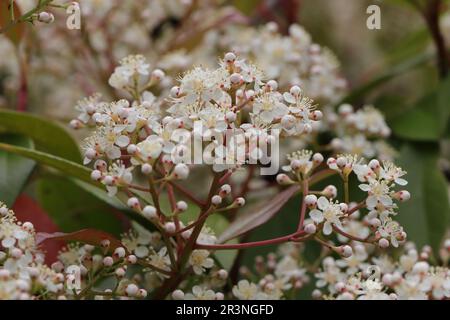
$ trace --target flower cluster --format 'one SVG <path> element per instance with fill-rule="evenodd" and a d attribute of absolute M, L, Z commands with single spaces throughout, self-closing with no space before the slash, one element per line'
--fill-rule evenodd
<path fill-rule="evenodd" d="M 371 249 L 360 244 L 355 246 L 355 251 L 359 252 L 357 258 L 348 258 L 339 260 L 329 257 L 323 260 L 321 270 L 315 274 L 317 280 L 316 284 L 317 288 L 313 293 L 313 297 L 317 298 L 347 300 L 404 300 L 408 299 L 421 300 L 433 299 L 437 300 L 448 299 L 450 295 L 450 272 L 447 267 L 431 266 L 432 253 L 430 247 L 426 246 L 419 252 L 411 242 L 404 247 L 402 254 L 396 259 L 385 254 L 378 255 L 370 254 Z M 449 257 L 449 239 L 440 252 L 445 265 Z"/>
<path fill-rule="evenodd" d="M 324 120 L 321 124 L 322 127 L 317 130 L 320 132 L 331 132 L 335 137 L 329 142 L 329 148 L 335 152 L 342 153 L 356 154 L 360 156 L 369 157 L 378 157 L 384 160 L 392 160 L 396 155 L 395 150 L 386 143 L 384 139 L 390 136 L 391 130 L 387 125 L 383 116 L 377 109 L 372 106 L 364 106 L 363 108 L 356 110 L 350 104 L 344 104 L 339 106 L 337 112 L 329 108 L 324 108 Z"/>
<path fill-rule="evenodd" d="M 313 42 L 310 35 L 300 26 L 296 24 L 291 25 L 289 29 L 289 35 L 284 36 L 279 32 L 276 24 L 272 22 L 260 28 L 254 28 L 243 26 L 227 26 L 220 30 L 211 30 L 205 38 L 205 46 L 211 48 L 218 48 L 218 51 L 228 48 L 239 54 L 252 60 L 266 71 L 268 77 L 277 80 L 282 88 L 286 88 L 300 83 L 312 98 L 324 104 L 335 103 L 341 98 L 346 89 L 346 82 L 339 74 L 339 63 L 331 51 Z"/>
<path fill-rule="evenodd" d="M 122 298 L 145 298 L 147 294 L 146 290 L 140 289 L 133 280 L 125 277 L 128 266 L 138 264 L 138 258 L 130 253 L 123 247 L 113 247 L 108 239 L 102 240 L 100 246 L 74 244 L 70 245 L 59 253 L 58 260 L 49 267 L 44 263 L 45 253 L 40 250 L 35 231 L 33 225 L 29 222 L 18 222 L 13 211 L 9 210 L 4 204 L 0 202 L 0 299 L 70 299 L 111 297 Z M 98 279 L 110 277 L 111 273 L 115 281 L 114 287 L 98 291 L 94 287 Z"/>

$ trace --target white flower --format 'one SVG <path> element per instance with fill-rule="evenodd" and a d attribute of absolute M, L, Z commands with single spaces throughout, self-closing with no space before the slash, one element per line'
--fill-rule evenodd
<path fill-rule="evenodd" d="M 280 93 L 270 91 L 272 92 L 266 92 L 256 98 L 253 104 L 253 114 L 258 115 L 259 118 L 266 123 L 271 123 L 276 120 L 280 120 L 283 116 L 287 114 L 289 111 L 288 107 L 282 103 L 282 97 Z"/>
<path fill-rule="evenodd" d="M 368 192 L 368 196 L 366 200 L 366 205 L 369 210 L 378 209 L 380 205 L 384 208 L 391 208 L 393 205 L 393 201 L 390 195 L 390 188 L 386 181 L 378 181 L 374 180 L 368 184 L 360 184 L 359 187 L 362 191 Z"/>
<path fill-rule="evenodd" d="M 128 136 L 117 133 L 112 127 L 106 126 L 102 126 L 97 129 L 92 136 L 86 139 L 84 144 L 84 148 L 86 152 L 90 150 L 94 150 L 100 155 L 105 155 L 108 159 L 113 160 L 120 158 L 121 154 L 121 148 L 125 148 L 129 144 L 130 140 Z M 84 164 L 88 164 L 92 159 L 85 157 Z"/>
<path fill-rule="evenodd" d="M 341 208 L 338 203 L 334 203 L 330 201 L 325 197 L 321 196 L 318 200 L 317 205 L 318 209 L 311 210 L 309 214 L 311 218 L 315 223 L 319 224 L 325 221 L 323 229 L 323 234 L 327 235 L 331 234 L 333 225 L 335 225 L 340 228 L 342 228 L 341 224 L 340 219 L 343 215 Z"/>
<path fill-rule="evenodd" d="M 166 271 L 170 271 L 170 259 L 167 253 L 167 247 L 162 247 L 164 248 L 160 249 L 158 253 L 153 253 L 155 254 L 150 255 L 150 264 L 158 268 Z"/>
<path fill-rule="evenodd" d="M 398 185 L 404 186 L 407 185 L 407 181 L 401 177 L 405 175 L 407 171 L 403 171 L 400 167 L 395 166 L 392 162 L 388 161 L 383 161 L 383 165 L 380 169 L 380 173 L 379 174 L 380 178 L 385 180 L 389 182 L 394 182 Z"/>
<path fill-rule="evenodd" d="M 234 286 L 232 290 L 234 296 L 240 300 L 252 300 L 261 299 L 262 295 L 260 290 L 257 285 L 246 280 L 240 280 L 237 285 Z"/>
<path fill-rule="evenodd" d="M 139 157 L 144 161 L 154 160 L 159 157 L 159 156 L 163 150 L 163 140 L 157 135 L 150 135 L 143 141 L 137 144 Z"/>
<path fill-rule="evenodd" d="M 332 293 L 336 292 L 335 284 L 344 280 L 346 275 L 342 273 L 340 269 L 336 264 L 333 258 L 329 257 L 325 259 L 324 258 L 323 263 L 323 270 L 315 274 L 315 276 L 318 280 L 317 279 L 316 285 L 318 288 L 322 288 L 328 285 L 328 290 Z"/>
<path fill-rule="evenodd" d="M 100 103 L 101 94 L 94 94 L 94 95 L 79 101 L 76 106 L 75 109 L 79 112 L 78 119 L 79 120 L 85 124 L 89 123 L 89 122 L 96 111 Z"/>
<path fill-rule="evenodd" d="M 192 288 L 192 294 L 190 293 L 186 294 L 184 297 L 185 300 L 215 300 L 216 298 L 216 293 L 212 290 L 211 290 L 197 285 Z"/>
<path fill-rule="evenodd" d="M 287 159 L 290 161 L 290 165 L 284 166 L 283 165 L 282 169 L 287 172 L 301 172 L 304 176 L 310 173 L 314 166 L 314 163 L 312 159 L 313 152 L 309 150 L 300 150 L 287 155 Z"/>
<path fill-rule="evenodd" d="M 115 68 L 114 72 L 109 79 L 109 84 L 113 87 L 117 89 L 124 89 L 128 86 L 132 86 L 133 77 L 148 76 L 150 72 L 150 65 L 146 63 L 144 56 L 140 55 L 131 55 L 124 58 L 120 61 L 120 66 Z"/>
<path fill-rule="evenodd" d="M 191 254 L 189 260 L 189 264 L 192 266 L 194 271 L 197 275 L 201 275 L 205 270 L 206 269 L 212 268 L 214 264 L 214 260 L 211 258 L 209 258 L 209 251 L 205 250 L 194 250 Z"/>
<path fill-rule="evenodd" d="M 402 238 L 403 230 L 403 229 L 399 224 L 398 222 L 394 221 L 390 218 L 386 218 L 382 225 L 378 228 L 378 232 L 380 233 L 381 237 L 386 238 L 391 242 L 394 247 L 398 247 L 398 238 Z"/>

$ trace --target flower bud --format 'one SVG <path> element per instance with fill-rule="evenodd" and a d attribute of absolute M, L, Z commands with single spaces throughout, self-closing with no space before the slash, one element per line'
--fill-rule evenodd
<path fill-rule="evenodd" d="M 276 91 L 278 89 L 278 85 L 277 81 L 273 80 L 270 80 L 266 83 L 266 87 L 271 91 Z"/>
<path fill-rule="evenodd" d="M 406 190 L 396 192 L 393 196 L 394 198 L 402 202 L 408 201 L 411 197 L 410 193 Z"/>
<path fill-rule="evenodd" d="M 312 224 L 307 224 L 304 229 L 307 234 L 315 234 L 317 230 L 317 228 L 314 224 L 310 223 Z"/>
<path fill-rule="evenodd" d="M 378 160 L 376 159 L 372 159 L 369 163 L 368 165 L 370 169 L 374 170 L 372 171 L 376 171 L 380 168 L 380 164 Z"/>
<path fill-rule="evenodd" d="M 295 85 L 291 87 L 290 92 L 293 95 L 297 97 L 301 95 L 302 94 L 302 90 L 299 86 Z"/>
<path fill-rule="evenodd" d="M 429 265 L 427 262 L 423 261 L 418 261 L 414 266 L 412 272 L 416 274 L 425 274 L 427 273 L 429 269 Z"/>
<path fill-rule="evenodd" d="M 228 272 L 224 269 L 220 269 L 217 274 L 218 274 L 219 278 L 223 280 L 225 280 L 228 276 Z"/>
<path fill-rule="evenodd" d="M 139 200 L 135 197 L 132 197 L 128 199 L 127 203 L 128 207 L 129 207 L 133 209 L 138 209 L 140 206 Z"/>
<path fill-rule="evenodd" d="M 234 202 L 238 207 L 242 207 L 244 206 L 246 201 L 245 200 L 243 197 L 239 197 L 235 199 Z"/>
<path fill-rule="evenodd" d="M 389 247 L 389 241 L 387 239 L 383 238 L 381 238 L 378 242 L 379 247 L 384 249 Z"/>
<path fill-rule="evenodd" d="M 139 288 L 134 284 L 130 284 L 125 288 L 125 292 L 127 296 L 132 297 L 136 296 L 137 292 L 138 294 Z"/>
<path fill-rule="evenodd" d="M 337 189 L 334 185 L 330 185 L 326 187 L 322 190 L 322 195 L 326 196 L 325 197 L 333 199 L 336 198 L 337 194 Z"/>
<path fill-rule="evenodd" d="M 91 160 L 92 160 L 96 157 L 97 153 L 94 148 L 88 148 L 85 152 L 84 156 L 88 159 Z"/>
<path fill-rule="evenodd" d="M 324 160 L 324 158 L 322 154 L 320 153 L 315 153 L 312 158 L 313 161 L 316 166 L 317 166 L 323 162 Z"/>
<path fill-rule="evenodd" d="M 171 234 L 175 233 L 176 229 L 176 227 L 175 223 L 171 222 L 167 222 L 166 224 L 165 222 L 164 228 L 167 233 Z"/>
<path fill-rule="evenodd" d="M 162 70 L 158 69 L 156 69 L 152 72 L 151 76 L 153 80 L 154 78 L 156 81 L 160 81 L 164 78 L 165 74 Z"/>
<path fill-rule="evenodd" d="M 102 173 L 98 170 L 93 170 L 91 173 L 91 179 L 95 181 L 100 181 L 101 177 L 102 177 Z"/>
<path fill-rule="evenodd" d="M 316 110 L 311 113 L 311 119 L 316 121 L 320 121 L 323 117 L 323 113 L 319 110 Z"/>
<path fill-rule="evenodd" d="M 215 295 L 215 299 L 218 300 L 224 300 L 224 294 L 220 292 L 217 292 Z"/>
<path fill-rule="evenodd" d="M 218 195 L 214 195 L 211 199 L 211 203 L 216 206 L 221 204 L 222 200 L 222 199 L 223 198 Z"/>
<path fill-rule="evenodd" d="M 127 255 L 126 261 L 130 264 L 136 264 L 137 262 L 137 257 L 134 255 L 129 255 L 128 257 Z"/>
<path fill-rule="evenodd" d="M 340 106 L 339 105 L 338 111 L 340 115 L 345 116 L 353 112 L 353 107 L 349 104 L 344 104 Z"/>
<path fill-rule="evenodd" d="M 148 294 L 146 290 L 144 289 L 139 289 L 136 295 L 137 298 L 146 298 Z"/>
<path fill-rule="evenodd" d="M 44 12 L 40 12 L 37 17 L 37 20 L 44 23 L 52 23 L 54 20 L 54 15 L 51 13 L 43 11 Z"/>
<path fill-rule="evenodd" d="M 236 59 L 236 55 L 232 52 L 227 52 L 224 57 L 224 61 L 227 63 L 233 63 Z"/>
<path fill-rule="evenodd" d="M 115 271 L 115 273 L 118 278 L 122 278 L 124 277 L 126 272 L 125 269 L 121 268 L 117 268 Z"/>
<path fill-rule="evenodd" d="M 238 84 L 242 82 L 240 81 L 244 81 L 243 80 L 242 76 L 238 73 L 234 73 L 230 76 L 230 80 L 232 84 Z"/>
<path fill-rule="evenodd" d="M 82 126 L 82 122 L 77 119 L 72 119 L 74 120 L 71 120 L 69 124 L 72 129 L 76 130 L 81 128 Z"/>
<path fill-rule="evenodd" d="M 112 257 L 108 256 L 103 259 L 103 264 L 105 267 L 109 267 L 113 265 L 114 261 L 113 261 Z"/>
<path fill-rule="evenodd" d="M 353 249 L 349 245 L 345 245 L 338 248 L 339 252 L 344 258 L 348 258 L 352 256 L 353 254 Z"/>
<path fill-rule="evenodd" d="M 308 194 L 310 195 L 305 196 L 304 200 L 308 208 L 314 208 L 316 206 L 317 202 L 317 196 L 313 194 Z"/>
<path fill-rule="evenodd" d="M 188 240 L 191 236 L 192 234 L 192 230 L 190 229 L 188 230 L 186 230 L 181 233 L 181 236 L 184 238 L 182 239 Z"/>
<path fill-rule="evenodd" d="M 141 166 L 141 172 L 145 175 L 149 175 L 153 170 L 152 166 L 150 164 L 146 163 Z"/>
<path fill-rule="evenodd" d="M 114 256 L 119 259 L 121 259 L 125 257 L 126 252 L 124 248 L 122 247 L 117 247 L 114 252 Z"/>
<path fill-rule="evenodd" d="M 127 146 L 127 150 L 128 154 L 133 155 L 137 153 L 138 149 L 136 145 L 135 144 L 131 144 Z"/>
<path fill-rule="evenodd" d="M 179 201 L 176 203 L 176 207 L 179 212 L 183 212 L 187 210 L 188 206 L 188 204 L 184 201 Z"/>
<path fill-rule="evenodd" d="M 186 179 L 188 177 L 189 173 L 189 168 L 186 164 L 180 163 L 176 165 L 174 169 L 174 174 L 175 178 L 182 180 Z"/>
<path fill-rule="evenodd" d="M 180 89 L 181 91 L 180 87 L 176 86 L 175 86 L 170 89 L 170 95 L 175 98 L 179 97 L 181 92 Z"/>
<path fill-rule="evenodd" d="M 225 120 L 229 123 L 231 123 L 235 121 L 237 117 L 236 113 L 231 111 L 227 112 L 225 116 Z"/>
<path fill-rule="evenodd" d="M 152 219 L 156 219 L 157 217 L 157 212 L 156 208 L 150 205 L 148 205 L 143 208 L 142 213 L 144 217 L 151 220 Z"/>
<path fill-rule="evenodd" d="M 183 300 L 185 295 L 183 291 L 178 289 L 178 290 L 173 291 L 172 294 L 172 298 L 175 300 Z"/>

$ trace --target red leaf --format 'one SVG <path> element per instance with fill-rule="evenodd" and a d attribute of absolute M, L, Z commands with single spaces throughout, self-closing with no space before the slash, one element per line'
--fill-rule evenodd
<path fill-rule="evenodd" d="M 15 45 L 18 45 L 23 37 L 25 28 L 25 23 L 18 23 L 10 27 L 11 19 L 11 14 L 10 1 L 0 0 L 0 29 L 9 28 L 5 34 Z M 14 1 L 12 10 L 14 11 L 14 18 L 17 20 L 21 15 L 19 7 Z"/>
<path fill-rule="evenodd" d="M 105 232 L 99 230 L 89 229 L 83 229 L 78 231 L 70 233 L 64 233 L 60 232 L 52 233 L 43 233 L 41 232 L 36 235 L 36 239 L 38 244 L 44 243 L 48 240 L 56 240 L 75 241 L 84 243 L 96 246 L 101 246 L 101 242 L 104 240 L 109 240 L 110 244 L 109 248 L 111 252 L 118 247 L 125 247 L 120 241 L 113 236 Z"/>
<path fill-rule="evenodd" d="M 21 194 L 17 199 L 11 209 L 14 211 L 18 220 L 23 222 L 30 221 L 34 226 L 36 232 L 48 232 L 52 233 L 60 231 L 59 230 L 55 223 L 50 218 L 47 213 L 43 210 L 35 200 L 25 194 Z M 45 262 L 49 265 L 56 261 L 58 253 L 64 245 L 64 241 L 59 241 L 46 244 L 41 247 L 46 253 L 46 257 Z"/>
<path fill-rule="evenodd" d="M 249 211 L 239 215 L 219 237 L 219 242 L 222 243 L 241 235 L 263 224 L 273 217 L 295 193 L 299 192 L 299 186 L 295 185 L 281 192 L 265 203 L 258 209 Z"/>

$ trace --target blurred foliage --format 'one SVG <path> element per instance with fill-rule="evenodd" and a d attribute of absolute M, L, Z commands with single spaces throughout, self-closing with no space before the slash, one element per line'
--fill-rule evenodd
<path fill-rule="evenodd" d="M 1 201 L 5 203 L 9 206 L 12 206 L 16 198 L 17 198 L 24 187 L 32 171 L 35 166 L 35 162 L 29 159 L 1 150 L 0 151 L 0 189 Z M 6 143 L 33 149 L 34 147 L 33 141 L 26 137 L 9 134 L 0 135 L 0 143 Z"/>

